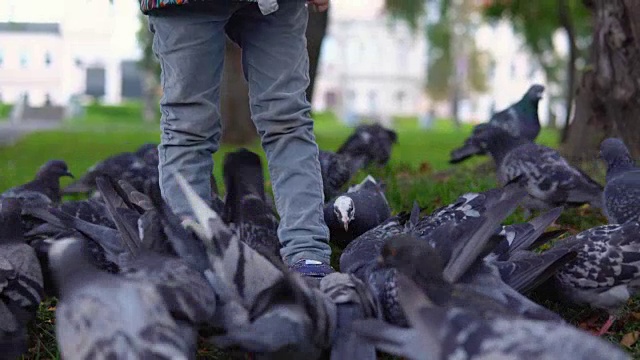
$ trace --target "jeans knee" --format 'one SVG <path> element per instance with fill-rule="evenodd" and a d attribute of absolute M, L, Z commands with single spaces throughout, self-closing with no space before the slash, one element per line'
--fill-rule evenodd
<path fill-rule="evenodd" d="M 183 106 L 179 111 L 163 109 L 162 113 L 161 128 L 162 133 L 161 136 L 163 144 L 168 145 L 187 146 L 200 144 L 206 142 L 212 142 L 217 143 L 221 135 L 221 126 L 218 111 L 216 107 L 203 108 L 197 104 L 190 107 Z"/>

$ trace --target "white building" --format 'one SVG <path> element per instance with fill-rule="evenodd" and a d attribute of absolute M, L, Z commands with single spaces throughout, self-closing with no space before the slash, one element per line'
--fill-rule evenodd
<path fill-rule="evenodd" d="M 57 12 L 49 17 L 54 22 L 44 22 L 12 21 L 0 22 L 0 97 L 3 102 L 13 103 L 23 94 L 27 94 L 30 104 L 36 106 L 44 104 L 47 100 L 54 105 L 64 105 L 73 96 L 87 93 L 98 96 L 107 104 L 116 104 L 122 101 L 123 84 L 122 63 L 137 58 L 137 49 L 132 50 L 131 44 L 135 45 L 135 30 L 139 24 L 135 17 L 136 3 L 130 0 L 116 0 L 113 4 L 105 0 L 63 0 L 55 2 L 55 6 L 49 10 Z M 22 7 L 28 8 L 29 4 L 22 2 L 9 0 L 3 6 L 13 5 L 11 9 Z M 15 16 L 21 20 L 28 20 L 27 16 Z M 14 20 L 12 16 L 0 20 Z M 41 2 L 37 7 L 45 4 Z"/>
<path fill-rule="evenodd" d="M 377 117 L 385 120 L 392 116 L 418 115 L 424 94 L 426 50 L 424 37 L 419 29 L 414 35 L 404 23 L 392 23 L 384 13 L 382 0 L 333 1 L 327 34 L 324 40 L 314 97 L 314 110 L 332 110 L 342 117 L 350 113 L 368 117 Z"/>
<path fill-rule="evenodd" d="M 0 23 L 0 99 L 4 102 L 15 102 L 23 92 L 27 93 L 29 103 L 44 104 L 45 102 L 58 103 L 65 101 L 65 96 L 60 90 L 60 86 L 63 80 L 64 66 L 64 47 L 59 24 Z"/>
<path fill-rule="evenodd" d="M 539 116 L 541 123 L 546 124 L 548 120 L 549 94 L 548 84 L 544 73 L 533 58 L 526 50 L 523 40 L 514 33 L 510 24 L 506 21 L 502 21 L 494 25 L 483 24 L 475 35 L 477 47 L 482 50 L 488 52 L 493 61 L 488 70 L 488 92 L 465 100 L 462 104 L 461 120 L 472 122 L 485 122 L 492 111 L 500 111 L 518 101 L 533 83 L 543 84 L 547 88 L 539 105 Z"/>

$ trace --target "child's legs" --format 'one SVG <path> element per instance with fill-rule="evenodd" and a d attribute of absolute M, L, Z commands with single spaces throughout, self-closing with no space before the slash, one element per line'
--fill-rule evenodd
<path fill-rule="evenodd" d="M 158 11 L 158 15 L 149 15 L 150 30 L 154 33 L 153 49 L 161 64 L 163 96 L 160 102 L 161 112 L 161 143 L 159 147 L 159 166 L 160 186 L 162 195 L 174 212 L 180 216 L 188 216 L 192 215 L 188 204 L 174 178 L 173 172 L 180 172 L 205 201 L 211 201 L 210 175 L 213 168 L 212 153 L 218 150 L 221 133 L 221 126 L 219 106 L 221 76 L 223 66 L 225 39 L 224 27 L 230 16 L 229 4 L 220 7 L 220 11 L 210 12 L 197 11 L 180 6 L 175 8 Z"/>
<path fill-rule="evenodd" d="M 286 262 L 293 263 L 301 258 L 329 262 L 331 249 L 328 243 L 329 236 L 323 214 L 323 187 L 316 143 L 310 113 L 311 107 L 305 94 L 309 83 L 309 66 L 305 35 L 308 13 L 304 1 L 282 1 L 278 11 L 266 16 L 262 15 L 255 4 L 247 5 L 237 12 L 229 25 L 229 35 L 241 45 L 243 52 L 243 66 L 249 85 L 250 103 L 253 119 L 260 135 L 267 158 L 277 209 L 281 218 L 278 234 L 283 247 L 281 253 Z"/>

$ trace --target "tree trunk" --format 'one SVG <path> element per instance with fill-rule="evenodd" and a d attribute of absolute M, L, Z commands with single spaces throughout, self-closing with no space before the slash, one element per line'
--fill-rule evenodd
<path fill-rule="evenodd" d="M 222 84 L 221 89 L 222 142 L 226 144 L 243 145 L 250 144 L 257 136 L 256 129 L 251 119 L 248 91 L 248 86 L 243 74 L 241 58 L 241 49 L 234 43 L 231 40 L 227 39 L 225 54 Z"/>
<path fill-rule="evenodd" d="M 567 141 L 568 129 L 572 113 L 574 99 L 576 67 L 575 69 L 578 52 L 576 44 L 574 23 L 566 0 L 559 0 L 558 2 L 560 22 L 566 33 L 569 45 L 569 60 L 567 66 L 567 78 L 565 100 L 565 107 L 566 111 L 563 129 L 561 135 L 561 143 L 565 143 Z"/>
<path fill-rule="evenodd" d="M 159 121 L 158 104 L 158 95 L 157 97 L 158 85 L 157 74 L 150 70 L 142 69 L 143 89 L 143 104 L 142 115 L 145 123 L 153 123 Z"/>
<path fill-rule="evenodd" d="M 634 157 L 640 157 L 640 75 L 640 24 L 637 20 L 640 16 L 640 3 L 636 0 L 591 0 L 584 3 L 592 9 L 594 29 L 591 53 L 592 65 L 585 73 L 577 93 L 575 118 L 570 127 L 564 151 L 569 158 L 575 160 L 594 159 L 598 152 L 599 144 L 605 137 L 615 136 L 622 138 Z"/>
<path fill-rule="evenodd" d="M 313 101 L 315 81 L 321 52 L 321 47 L 325 36 L 328 23 L 329 11 L 321 12 L 311 12 L 310 10 L 307 29 L 306 31 L 307 45 L 309 57 L 309 73 L 310 83 L 307 90 L 307 99 L 312 103 Z"/>

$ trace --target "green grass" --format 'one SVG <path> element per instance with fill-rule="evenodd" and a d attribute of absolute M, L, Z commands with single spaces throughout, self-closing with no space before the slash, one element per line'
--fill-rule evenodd
<path fill-rule="evenodd" d="M 9 116 L 12 108 L 12 105 L 0 103 L 0 121 L 8 119 Z"/>
<path fill-rule="evenodd" d="M 453 167 L 447 163 L 449 152 L 461 143 L 471 129 L 470 124 L 456 130 L 450 121 L 438 120 L 430 130 L 421 130 L 415 119 L 397 119 L 394 124 L 399 141 L 393 152 L 390 163 L 385 168 L 371 168 L 359 173 L 352 182 L 358 182 L 369 173 L 383 181 L 387 187 L 387 197 L 394 211 L 409 210 L 415 200 L 430 211 L 452 201 L 465 192 L 486 190 L 496 186 L 492 163 L 485 158 L 478 158 Z M 49 159 L 54 158 L 64 159 L 69 163 L 71 171 L 78 176 L 96 162 L 118 152 L 133 150 L 144 142 L 156 142 L 160 139 L 157 125 L 143 125 L 139 120 L 139 109 L 132 105 L 121 108 L 108 108 L 95 106 L 89 109 L 87 118 L 71 121 L 61 130 L 37 133 L 26 136 L 13 147 L 0 148 L 0 191 L 30 180 L 39 166 Z M 32 348 L 28 358 L 58 358 L 53 328 L 55 300 L 47 300 L 40 308 L 37 321 L 32 326 L 31 336 Z M 317 142 L 322 149 L 335 150 L 348 136 L 352 130 L 340 124 L 332 114 L 315 114 Z M 573 234 L 585 229 L 605 223 L 605 217 L 587 207 L 573 209 L 567 209 L 557 223 Z M 549 302 L 543 304 L 563 315 L 570 323 L 577 324 L 583 321 L 592 313 L 600 316 L 600 322 L 605 320 L 604 314 L 581 307 L 561 305 Z M 617 344 L 625 333 L 640 330 L 640 324 L 631 317 L 619 321 L 614 325 L 612 334 L 606 337 Z M 221 165 L 224 154 L 236 148 L 224 144 L 214 158 L 217 165 L 214 172 L 222 189 Z M 222 359 L 229 357 L 204 344 L 199 354 L 200 358 Z M 557 134 L 553 131 L 545 129 L 539 137 L 539 142 L 556 147 Z M 264 153 L 256 142 L 248 147 L 261 156 L 265 165 Z M 631 313 L 640 313 L 640 304 L 635 300 L 628 305 Z M 517 211 L 506 222 L 525 220 L 521 211 Z M 333 262 L 336 267 L 341 250 L 334 247 Z M 635 357 L 640 358 L 640 347 L 635 345 L 630 349 Z M 590 174 L 602 182 L 602 171 Z M 62 185 L 70 181 L 62 179 Z"/>

